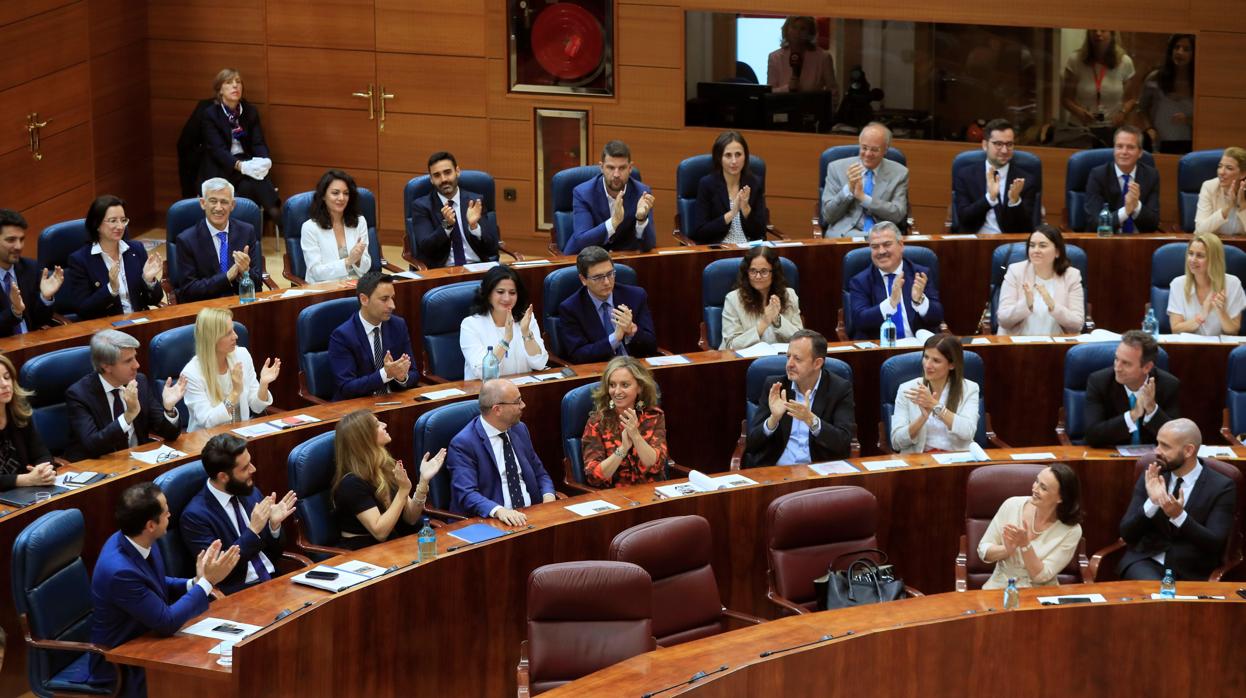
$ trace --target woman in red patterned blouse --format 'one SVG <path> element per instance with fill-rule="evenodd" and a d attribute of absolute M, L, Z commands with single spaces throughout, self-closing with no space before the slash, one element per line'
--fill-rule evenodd
<path fill-rule="evenodd" d="M 657 405 L 657 386 L 651 374 L 645 366 L 631 356 L 619 356 L 610 361 L 603 373 L 600 385 L 593 390 L 594 410 L 587 423 L 582 438 L 582 447 L 586 480 L 591 486 L 604 487 L 662 480 L 667 457 L 666 430 L 664 413 Z"/>

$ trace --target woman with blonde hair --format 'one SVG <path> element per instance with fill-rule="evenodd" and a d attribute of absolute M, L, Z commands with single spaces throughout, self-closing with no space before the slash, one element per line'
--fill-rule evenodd
<path fill-rule="evenodd" d="M 594 409 L 585 427 L 581 440 L 586 481 L 592 486 L 605 488 L 623 484 L 632 484 L 662 480 L 667 456 L 666 429 L 664 413 L 657 405 L 658 389 L 651 373 L 641 362 L 630 356 L 617 356 L 610 361 L 603 372 L 600 384 L 592 390 Z"/>
<path fill-rule="evenodd" d="M 0 354 L 0 404 L 4 405 L 0 412 L 0 491 L 27 486 L 46 486 L 54 484 L 55 474 L 51 461 L 51 455 L 41 439 L 31 420 L 32 412 L 28 399 L 31 393 L 22 388 L 17 381 L 17 372 L 12 362 L 7 356 Z"/>
<path fill-rule="evenodd" d="M 1246 297 L 1240 279 L 1226 272 L 1225 255 L 1222 242 L 1214 233 L 1195 233 L 1187 248 L 1185 275 L 1172 279 L 1167 310 L 1172 333 L 1194 333 L 1202 335 L 1237 335 L 1241 327 L 1241 315 L 1246 306 Z"/>
<path fill-rule="evenodd" d="M 1200 191 L 1195 218 L 1195 233 L 1212 233 L 1223 236 L 1246 234 L 1246 148 L 1232 146 L 1225 149 L 1217 167 L 1217 176 L 1204 182 Z"/>
<path fill-rule="evenodd" d="M 195 355 L 182 370 L 181 375 L 187 379 L 185 398 L 189 413 L 188 432 L 228 423 L 246 421 L 265 410 L 273 402 L 269 386 L 279 377 L 281 359 L 267 358 L 258 375 L 248 349 L 239 345 L 231 311 L 223 308 L 206 308 L 199 311 L 195 325 Z"/>
<path fill-rule="evenodd" d="M 393 458 L 385 447 L 392 441 L 385 423 L 380 421 L 366 408 L 349 413 L 339 421 L 335 431 L 335 451 L 336 471 L 331 491 L 335 521 L 341 533 L 340 547 L 356 550 L 380 542 L 417 532 L 432 478 L 439 472 L 445 459 L 446 452 L 443 448 L 435 455 L 425 454 L 419 468 L 419 481 L 412 494 L 412 483 L 402 462 Z"/>

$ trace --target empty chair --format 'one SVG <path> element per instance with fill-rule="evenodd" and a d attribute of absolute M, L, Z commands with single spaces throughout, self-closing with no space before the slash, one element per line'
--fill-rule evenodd
<path fill-rule="evenodd" d="M 1075 152 L 1069 156 L 1066 169 L 1066 181 L 1065 204 L 1067 224 L 1071 231 L 1094 232 L 1097 228 L 1097 218 L 1088 217 L 1085 207 L 1087 182 L 1092 169 L 1113 161 L 1113 148 L 1099 148 Z M 1140 162 L 1153 168 L 1155 164 L 1151 153 L 1144 151 L 1141 155 Z M 1116 207 L 1112 208 L 1114 216 Z"/>
<path fill-rule="evenodd" d="M 151 364 L 150 376 L 154 385 L 163 385 L 169 377 L 176 381 L 185 367 L 195 356 L 194 324 L 162 332 L 154 336 L 149 345 L 149 356 Z M 239 346 L 249 347 L 249 333 L 243 324 L 236 321 L 233 323 Z M 180 429 L 186 431 L 189 420 L 189 411 L 183 398 L 178 404 Z"/>
<path fill-rule="evenodd" d="M 196 558 L 186 547 L 181 532 L 181 515 L 186 506 L 191 500 L 205 485 L 207 478 L 202 462 L 196 459 L 176 467 L 158 476 L 154 481 L 164 494 L 169 513 L 169 519 L 166 534 L 156 541 L 164 560 L 166 571 L 170 576 L 194 578 Z M 222 545 L 229 546 L 233 541 L 222 541 Z"/>
<path fill-rule="evenodd" d="M 314 403 L 323 404 L 332 398 L 337 385 L 329 355 L 329 342 L 332 332 L 359 310 L 359 302 L 354 296 L 320 302 L 300 310 L 296 323 L 296 337 L 299 361 L 299 397 Z"/>
<path fill-rule="evenodd" d="M 1187 233 L 1194 233 L 1196 226 L 1196 215 L 1199 198 L 1204 182 L 1217 178 L 1217 168 L 1224 151 L 1219 149 L 1190 152 L 1182 156 L 1178 163 L 1177 174 L 1177 205 L 1181 229 Z"/>
<path fill-rule="evenodd" d="M 1065 356 L 1063 397 L 1056 428 L 1057 439 L 1062 445 L 1085 444 L 1085 408 L 1088 376 L 1101 369 L 1112 367 L 1118 342 L 1097 342 L 1072 346 Z M 1157 368 L 1168 370 L 1168 354 L 1160 347 L 1155 363 Z"/>
<path fill-rule="evenodd" d="M 550 252 L 556 255 L 563 254 L 575 233 L 573 215 L 573 190 L 579 185 L 601 174 L 601 167 L 597 165 L 585 165 L 562 170 L 554 174 L 551 180 L 551 189 L 553 210 L 553 228 L 551 232 L 551 240 L 548 246 Z M 633 167 L 631 171 L 631 178 L 642 182 L 640 169 Z"/>
<path fill-rule="evenodd" d="M 460 345 L 460 327 L 463 319 L 469 316 L 472 300 L 481 283 L 474 281 L 468 281 L 441 286 L 428 290 L 421 299 L 421 313 L 426 372 L 426 377 L 435 382 L 461 381 L 464 377 L 464 358 Z M 516 335 L 514 350 L 522 351 L 522 340 Z"/>
<path fill-rule="evenodd" d="M 665 518 L 636 525 L 617 534 L 612 541 L 609 550 L 609 559 L 638 565 L 648 573 L 652 581 L 653 605 L 653 631 L 658 645 L 666 647 L 726 632 L 729 619 L 753 624 L 762 623 L 761 619 L 733 611 L 723 607 L 711 560 L 713 553 L 712 531 L 708 522 L 704 517 L 692 515 Z"/>
<path fill-rule="evenodd" d="M 69 436 L 69 418 L 65 398 L 66 390 L 81 378 L 93 372 L 89 347 L 83 346 L 56 350 L 31 357 L 19 369 L 19 384 L 32 393 L 29 400 L 33 410 L 32 420 L 41 438 L 53 456 L 62 456 L 67 449 Z"/>
<path fill-rule="evenodd" d="M 311 206 L 315 192 L 310 191 L 296 194 L 286 199 L 282 205 L 282 222 L 280 229 L 286 243 L 284 256 L 283 276 L 296 285 L 307 283 L 308 271 L 302 247 L 302 228 L 304 223 L 311 218 Z M 367 271 L 403 271 L 398 267 L 386 263 L 383 258 L 377 229 L 376 204 L 375 196 L 370 190 L 361 187 L 357 189 L 359 197 L 359 212 L 366 222 L 368 233 L 367 250 L 372 265 Z"/>
<path fill-rule="evenodd" d="M 1169 305 L 1170 285 L 1175 278 L 1184 276 L 1186 269 L 1186 256 L 1189 243 L 1181 242 L 1163 244 L 1152 253 L 1150 277 L 1150 305 L 1158 321 L 1160 333 L 1171 333 L 1171 325 L 1167 310 Z M 1225 272 L 1238 278 L 1241 282 L 1246 283 L 1246 251 L 1231 245 L 1224 245 Z M 1246 329 L 1245 322 L 1242 329 Z"/>
<path fill-rule="evenodd" d="M 520 695 L 536 695 L 563 685 L 601 669 L 655 648 L 652 630 L 652 580 L 640 566 L 624 562 L 582 561 L 545 565 L 532 570 L 527 583 L 527 640 L 522 643 L 517 675 Z"/>
<path fill-rule="evenodd" d="M 559 323 L 558 310 L 560 304 L 581 288 L 577 267 L 573 266 L 560 268 L 546 275 L 543 282 L 542 303 L 543 325 L 546 338 L 546 346 L 551 357 L 562 357 L 564 352 L 560 342 L 558 330 Z M 636 272 L 629 266 L 615 262 L 614 269 L 616 276 L 616 284 L 638 285 Z"/>
<path fill-rule="evenodd" d="M 869 247 L 861 247 L 850 250 L 844 257 L 842 263 L 842 300 L 836 329 L 839 340 L 844 341 L 854 338 L 858 338 L 852 311 L 849 285 L 852 278 L 872 265 L 871 254 Z M 928 269 L 928 286 L 939 289 L 939 259 L 931 248 L 905 244 L 902 255 L 903 259 Z"/>
<path fill-rule="evenodd" d="M 1246 346 L 1239 345 L 1230 352 L 1228 361 L 1226 399 L 1226 406 L 1223 413 L 1223 422 L 1221 428 L 1221 434 L 1228 444 L 1240 445 L 1240 435 L 1246 435 Z"/>
<path fill-rule="evenodd" d="M 296 508 L 298 532 L 295 538 L 298 548 L 314 560 L 321 560 L 341 554 L 350 553 L 346 549 L 336 546 L 342 537 L 333 517 L 332 485 L 335 475 L 335 431 L 328 431 L 303 442 L 292 449 L 287 460 L 287 474 L 290 487 L 298 498 Z"/>
<path fill-rule="evenodd" d="M 437 407 L 420 415 L 414 425 L 413 445 L 417 460 L 427 453 L 435 454 L 443 448 L 447 449 L 455 436 L 472 421 L 480 416 L 478 400 L 470 399 Z M 424 511 L 443 519 L 458 520 L 466 517 L 449 512 L 451 501 L 451 482 L 450 467 L 442 468 L 429 484 L 428 501 Z"/>
<path fill-rule="evenodd" d="M 741 260 L 728 258 L 713 261 L 706 265 L 702 273 L 702 294 L 703 316 L 699 346 L 703 350 L 716 350 L 722 345 L 722 314 L 726 296 L 735 288 Z M 799 295 L 799 273 L 795 263 L 785 257 L 780 257 L 780 263 L 788 286 Z"/>
<path fill-rule="evenodd" d="M 881 420 L 879 430 L 879 446 L 886 452 L 898 451 L 891 442 L 892 420 L 895 409 L 895 401 L 900 385 L 923 374 L 922 363 L 923 352 L 914 352 L 889 357 L 880 368 L 880 396 Z M 981 357 L 974 352 L 964 351 L 963 358 L 965 374 L 964 378 L 977 384 L 979 389 L 978 416 L 974 442 L 985 448 L 993 446 L 1003 448 L 1009 447 L 993 432 L 985 402 L 985 369 Z"/>

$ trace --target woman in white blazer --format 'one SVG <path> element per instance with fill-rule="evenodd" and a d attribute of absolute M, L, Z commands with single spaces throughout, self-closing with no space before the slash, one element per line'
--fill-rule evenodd
<path fill-rule="evenodd" d="M 1200 191 L 1195 218 L 1195 233 L 1206 232 L 1224 236 L 1246 234 L 1246 163 L 1246 149 L 1239 147 L 1230 147 L 1225 149 L 1217 168 L 1217 177 L 1204 182 Z"/>
<path fill-rule="evenodd" d="M 735 289 L 728 293 L 724 301 L 720 350 L 741 350 L 762 342 L 773 343 L 786 343 L 795 333 L 803 328 L 797 293 L 787 286 L 778 254 L 771 247 L 753 247 L 747 251 L 741 261 Z"/>
<path fill-rule="evenodd" d="M 1059 230 L 1043 223 L 1030 236 L 1027 243 L 1027 260 L 1010 264 L 1004 278 L 997 307 L 998 332 L 1002 335 L 1055 335 L 1081 332 L 1085 320 L 1084 291 L 1080 271 L 1071 265 L 1067 257 L 1065 241 Z"/>
<path fill-rule="evenodd" d="M 238 344 L 231 311 L 223 308 L 204 308 L 197 314 L 194 333 L 196 353 L 182 370 L 181 375 L 187 379 L 185 398 L 189 413 L 188 432 L 229 423 L 246 421 L 266 410 L 272 404 L 271 383 L 277 379 L 281 366 L 280 359 L 268 358 L 257 374 L 253 360 L 247 349 Z"/>
<path fill-rule="evenodd" d="M 460 347 L 465 360 L 464 375 L 465 380 L 481 379 L 485 353 L 491 349 L 499 361 L 500 376 L 529 372 L 546 368 L 548 356 L 532 307 L 528 302 L 526 290 L 518 274 L 508 266 L 499 264 L 486 272 L 472 302 L 469 315 L 462 320 L 460 328 Z"/>
<path fill-rule="evenodd" d="M 347 172 L 330 169 L 322 176 L 316 188 L 310 209 L 310 218 L 302 225 L 300 243 L 306 265 L 306 282 L 311 283 L 357 278 L 370 271 L 372 263 L 368 250 L 369 236 L 367 221 L 360 211 L 359 195 L 356 183 Z"/>
<path fill-rule="evenodd" d="M 922 363 L 923 375 L 901 384 L 895 398 L 890 437 L 893 450 L 902 453 L 918 453 L 934 451 L 964 451 L 973 442 L 979 419 L 979 385 L 964 377 L 963 351 L 958 337 L 947 333 L 932 336 L 925 342 Z"/>

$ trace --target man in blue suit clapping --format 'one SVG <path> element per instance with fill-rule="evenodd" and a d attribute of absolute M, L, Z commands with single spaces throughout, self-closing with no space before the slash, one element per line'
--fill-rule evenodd
<path fill-rule="evenodd" d="M 643 288 L 615 283 L 616 272 L 609 252 L 594 245 L 583 250 L 577 256 L 576 266 L 582 287 L 558 305 L 558 331 L 565 358 L 573 363 L 605 362 L 618 355 L 645 357 L 658 353 L 653 321 L 647 306 L 647 294 Z"/>
<path fill-rule="evenodd" d="M 413 351 L 407 326 L 403 318 L 395 314 L 393 276 L 379 272 L 369 272 L 360 278 L 356 287 L 361 310 L 334 330 L 330 337 L 329 352 L 336 383 L 334 401 L 369 395 L 377 395 L 413 388 L 419 381 L 419 372 L 412 359 Z"/>
<path fill-rule="evenodd" d="M 889 221 L 880 221 L 874 225 L 868 237 L 872 264 L 849 280 L 849 308 L 853 321 L 853 339 L 878 338 L 880 329 L 885 317 L 891 317 L 896 327 L 898 338 L 913 337 L 919 329 L 937 333 L 943 320 L 943 309 L 936 286 L 929 279 L 929 269 L 904 259 L 903 246 L 897 226 Z"/>
<path fill-rule="evenodd" d="M 610 250 L 634 250 L 646 252 L 656 246 L 656 235 L 652 219 L 654 197 L 650 188 L 632 176 L 632 164 L 630 150 L 623 141 L 613 140 L 605 145 L 602 155 L 601 174 L 577 186 L 573 191 L 573 220 L 574 232 L 562 253 L 571 256 L 590 246 L 598 246 Z"/>

